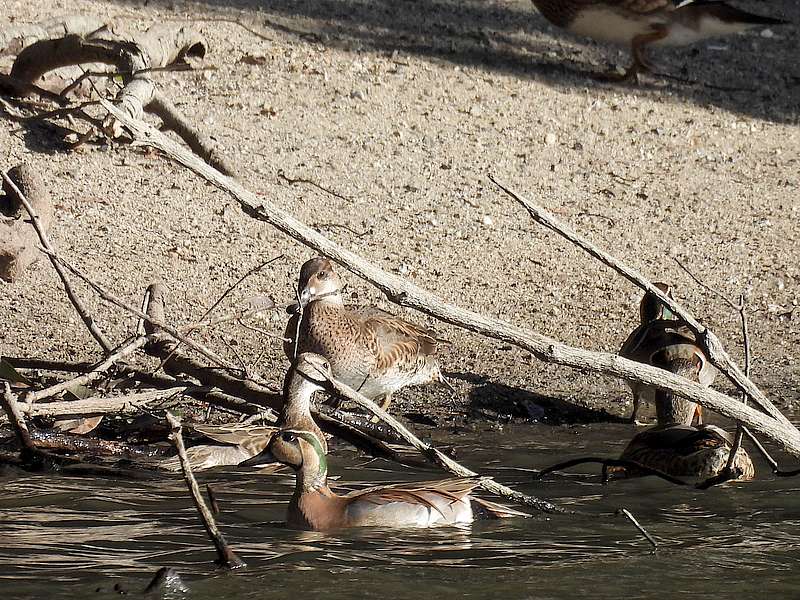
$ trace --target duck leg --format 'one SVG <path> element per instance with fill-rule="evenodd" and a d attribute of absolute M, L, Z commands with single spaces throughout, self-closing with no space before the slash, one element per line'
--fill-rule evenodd
<path fill-rule="evenodd" d="M 702 406 L 698 404 L 695 405 L 695 410 L 693 418 L 693 425 L 699 426 L 703 424 Z"/>
<path fill-rule="evenodd" d="M 666 27 L 659 27 L 651 32 L 633 37 L 631 44 L 631 52 L 633 59 L 633 63 L 624 73 L 612 72 L 600 74 L 596 78 L 601 81 L 617 82 L 630 81 L 638 82 L 638 75 L 642 72 L 647 72 L 652 70 L 652 66 L 644 56 L 643 51 L 646 46 L 665 38 L 669 32 Z"/>
<path fill-rule="evenodd" d="M 387 411 L 392 399 L 392 393 L 388 393 L 386 394 L 375 398 L 374 400 L 377 404 L 380 399 L 379 405 L 382 410 Z M 376 415 L 371 418 L 371 423 L 377 423 L 380 421 L 379 417 Z"/>
<path fill-rule="evenodd" d="M 639 426 L 646 424 L 639 421 L 638 416 L 640 409 L 642 401 L 641 394 L 635 393 L 633 396 L 633 408 L 631 414 L 629 418 L 629 423 Z"/>

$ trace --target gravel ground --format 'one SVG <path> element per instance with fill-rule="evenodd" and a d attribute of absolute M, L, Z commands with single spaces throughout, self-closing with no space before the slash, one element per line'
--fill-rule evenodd
<path fill-rule="evenodd" d="M 244 184 L 355 252 L 457 304 L 514 322 L 577 346 L 614 352 L 636 324 L 639 291 L 535 223 L 486 178 L 491 172 L 539 201 L 592 240 L 655 279 L 675 283 L 677 297 L 725 339 L 733 355 L 742 356 L 737 314 L 690 280 L 674 259 L 729 296 L 748 292 L 754 356 L 753 377 L 780 406 L 789 408 L 800 399 L 800 250 L 798 246 L 798 114 L 800 110 L 800 45 L 793 24 L 653 55 L 662 75 L 645 76 L 640 86 L 599 84 L 585 74 L 627 61 L 627 53 L 568 36 L 552 28 L 526 1 L 339 0 L 218 3 L 61 1 L 57 3 L 1 0 L 0 27 L 72 13 L 95 15 L 138 29 L 162 20 L 195 21 L 210 41 L 209 71 L 159 73 L 158 86 L 241 167 Z M 99 282 L 137 306 L 151 280 L 166 281 L 175 323 L 197 320 L 241 274 L 272 255 L 285 257 L 237 287 L 219 311 L 259 294 L 290 300 L 299 265 L 312 253 L 275 230 L 244 215 L 233 199 L 158 155 L 123 145 L 93 144 L 68 152 L 58 129 L 46 124 L 21 125 L 5 118 L 0 135 L 3 169 L 27 161 L 40 170 L 57 203 L 52 237 L 58 248 Z M 619 381 L 541 363 L 525 352 L 440 324 L 434 325 L 452 344 L 441 359 L 464 398 L 464 407 L 436 388 L 420 388 L 401 393 L 398 410 L 441 417 L 451 412 L 497 417 L 497 413 L 562 415 L 565 406 L 597 406 L 617 415 L 630 410 L 629 392 Z M 74 360 L 98 357 L 97 348 L 72 309 L 48 264 L 40 262 L 18 283 L 0 286 L 0 353 Z M 200 335 L 221 354 L 244 361 L 278 383 L 286 366 L 279 340 L 235 326 Z M 78 287 L 115 340 L 133 331 L 134 321 Z M 751 9 L 800 23 L 800 5 L 790 0 L 751 5 Z M 397 312 L 376 291 L 350 274 L 348 289 L 354 303 L 374 302 Z M 286 316 L 275 312 L 258 326 L 279 336 Z M 289 183 L 278 174 L 315 181 L 319 186 Z M 1 57 L 4 72 L 12 60 Z"/>

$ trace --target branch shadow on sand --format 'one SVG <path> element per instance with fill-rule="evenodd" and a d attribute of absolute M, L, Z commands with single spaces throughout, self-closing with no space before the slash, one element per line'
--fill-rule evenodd
<path fill-rule="evenodd" d="M 678 49 L 658 49 L 653 56 L 660 72 L 670 76 L 649 75 L 640 85 L 597 83 L 589 74 L 607 70 L 612 59 L 625 65 L 629 55 L 573 37 L 549 25 L 526 0 L 295 0 L 203 0 L 197 4 L 209 11 L 197 17 L 248 20 L 268 36 L 272 32 L 288 33 L 334 47 L 403 53 L 542 82 L 555 88 L 569 89 L 602 88 L 719 107 L 742 115 L 778 122 L 796 122 L 800 111 L 800 68 L 795 57 L 800 56 L 800 45 L 794 24 L 774 28 L 774 37 L 764 38 L 757 31 Z M 777 0 L 744 8 L 800 24 L 800 4 L 792 0 Z M 171 0 L 146 0 L 146 5 L 176 11 L 176 16 L 185 15 L 187 10 Z M 133 8 L 141 5 L 141 0 L 115 0 L 116 4 Z"/>
<path fill-rule="evenodd" d="M 490 421 L 509 421 L 513 419 L 522 419 L 551 425 L 597 423 L 627 423 L 628 421 L 617 413 L 615 408 L 609 410 L 611 402 L 600 402 L 596 407 L 588 400 L 584 402 L 579 398 L 570 395 L 556 396 L 537 393 L 496 382 L 485 376 L 471 373 L 458 373 L 448 372 L 445 376 L 470 383 L 469 408 L 471 414 Z"/>

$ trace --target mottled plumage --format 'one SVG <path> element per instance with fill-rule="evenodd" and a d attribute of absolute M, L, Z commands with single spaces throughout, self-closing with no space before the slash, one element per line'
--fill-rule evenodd
<path fill-rule="evenodd" d="M 707 425 L 692 426 L 697 405 L 670 392 L 633 382 L 629 382 L 634 396 L 634 409 L 631 420 L 636 418 L 641 398 L 655 401 L 658 425 L 635 436 L 623 452 L 621 458 L 675 476 L 687 476 L 705 478 L 715 475 L 726 466 L 732 443 L 728 435 L 718 427 Z M 648 293 L 643 298 L 640 305 L 641 325 L 627 338 L 620 351 L 620 355 L 633 360 L 661 368 L 708 386 L 714 381 L 715 370 L 697 344 L 693 333 L 684 322 L 678 320 L 655 295 Z M 751 479 L 754 475 L 753 465 L 745 449 L 739 449 L 733 465 L 741 470 L 740 479 Z M 671 298 L 669 285 L 658 283 L 657 287 Z"/>
<path fill-rule="evenodd" d="M 438 481 L 378 486 L 341 496 L 331 491 L 327 483 L 327 460 L 315 436 L 309 432 L 287 429 L 274 433 L 264 454 L 243 464 L 258 464 L 262 461 L 276 460 L 296 470 L 296 487 L 288 508 L 287 522 L 290 527 L 309 530 L 327 530 L 347 527 L 368 526 L 395 527 L 427 527 L 438 525 L 469 523 L 474 519 L 473 502 L 478 512 L 494 517 L 528 516 L 503 506 L 474 498 L 469 495 L 480 483 L 479 478 L 448 479 Z"/>
<path fill-rule="evenodd" d="M 532 0 L 541 14 L 555 25 L 576 34 L 607 42 L 629 45 L 634 59 L 633 65 L 619 79 L 636 77 L 639 72 L 648 70 L 649 66 L 642 55 L 642 50 L 649 45 L 686 45 L 705 39 L 740 32 L 752 27 L 783 24 L 785 21 L 748 13 L 720 1 L 710 0 L 686 0 L 682 2 L 670 0 Z"/>
<path fill-rule="evenodd" d="M 391 394 L 405 386 L 439 382 L 449 386 L 443 378 L 435 355 L 440 343 L 431 331 L 374 307 L 353 308 L 344 306 L 341 294 L 344 284 L 327 258 L 319 257 L 306 262 L 301 269 L 298 285 L 298 293 L 303 311 L 298 331 L 298 314 L 293 315 L 287 326 L 285 338 L 293 340 L 298 337 L 297 351 L 318 353 L 329 360 L 335 378 L 371 399 L 383 398 L 385 407 Z M 295 350 L 293 341 L 284 346 L 287 356 L 292 357 Z"/>
<path fill-rule="evenodd" d="M 734 441 L 724 430 L 712 425 L 691 426 L 687 425 L 673 424 L 671 425 L 659 425 L 636 435 L 623 452 L 620 458 L 653 468 L 672 476 L 707 479 L 716 475 L 725 468 Z M 754 477 L 755 471 L 751 458 L 744 449 L 739 448 L 732 467 L 740 472 L 739 479 L 748 480 Z"/>

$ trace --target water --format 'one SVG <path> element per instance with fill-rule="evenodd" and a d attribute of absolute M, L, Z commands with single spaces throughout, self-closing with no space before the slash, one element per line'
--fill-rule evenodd
<path fill-rule="evenodd" d="M 759 459 L 759 480 L 703 491 L 676 487 L 651 478 L 602 484 L 593 465 L 541 482 L 532 482 L 528 470 L 584 454 L 617 455 L 635 429 L 626 426 L 598 425 L 587 427 L 518 426 L 499 432 L 451 436 L 461 461 L 521 490 L 580 510 L 587 514 L 478 522 L 469 527 L 426 530 L 353 529 L 328 534 L 290 531 L 281 525 L 294 478 L 282 475 L 264 476 L 234 469 L 201 474 L 200 482 L 214 484 L 223 511 L 218 520 L 226 538 L 249 566 L 231 575 L 213 567 L 214 554 L 179 477 L 160 474 L 138 481 L 42 476 L 7 471 L 0 476 L 0 587 L 4 598 L 118 598 L 122 590 L 137 598 L 159 566 L 172 566 L 180 572 L 192 598 L 280 598 L 302 593 L 305 599 L 322 593 L 327 598 L 621 598 L 648 598 L 661 594 L 697 597 L 733 590 L 742 597 L 768 594 L 791 598 L 799 584 L 796 547 L 800 534 L 800 479 L 776 479 Z M 331 460 L 331 471 L 349 486 L 438 477 L 435 472 L 419 473 L 381 461 L 368 462 L 352 453 L 338 452 Z M 628 507 L 661 543 L 656 554 L 628 521 L 611 513 L 619 506 Z"/>

